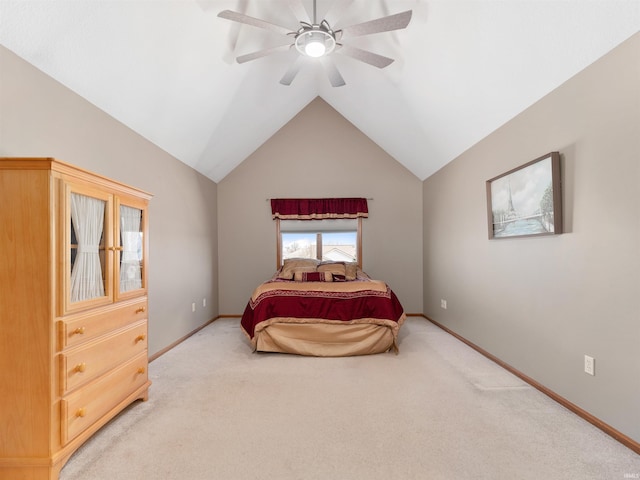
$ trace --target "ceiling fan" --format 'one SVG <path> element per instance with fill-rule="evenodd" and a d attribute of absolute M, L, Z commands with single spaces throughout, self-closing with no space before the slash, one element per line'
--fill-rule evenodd
<path fill-rule="evenodd" d="M 334 31 L 326 19 L 317 22 L 316 0 L 313 0 L 313 18 L 311 23 L 303 20 L 299 20 L 300 27 L 294 31 L 289 28 L 229 10 L 220 11 L 218 17 L 279 33 L 293 38 L 293 43 L 264 49 L 237 57 L 236 62 L 243 63 L 288 49 L 295 49 L 299 54 L 279 82 L 284 85 L 290 85 L 299 71 L 304 58 L 317 58 L 324 64 L 329 81 L 333 87 L 345 86 L 345 81 L 330 56 L 335 53 L 342 54 L 376 67 L 383 68 L 391 64 L 394 59 L 352 46 L 341 43 L 342 38 L 361 36 L 407 28 L 412 15 L 412 10 L 406 11 L 357 24 Z M 305 11 L 299 0 L 289 0 L 289 5 L 298 18 L 307 16 Z"/>

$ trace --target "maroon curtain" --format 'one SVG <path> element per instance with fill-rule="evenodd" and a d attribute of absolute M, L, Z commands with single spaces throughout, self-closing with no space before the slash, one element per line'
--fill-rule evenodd
<path fill-rule="evenodd" d="M 323 198 L 321 199 L 271 199 L 272 217 L 289 220 L 354 219 L 360 217 L 368 217 L 367 198 Z"/>

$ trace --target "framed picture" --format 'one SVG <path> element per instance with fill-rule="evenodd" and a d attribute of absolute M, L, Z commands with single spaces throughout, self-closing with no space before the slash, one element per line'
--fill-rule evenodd
<path fill-rule="evenodd" d="M 560 156 L 558 152 L 552 152 L 491 179 L 486 182 L 489 239 L 558 234 L 562 233 L 562 218 L 560 164 Z"/>

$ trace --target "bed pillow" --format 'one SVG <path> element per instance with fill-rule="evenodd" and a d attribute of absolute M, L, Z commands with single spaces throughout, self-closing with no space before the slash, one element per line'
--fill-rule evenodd
<path fill-rule="evenodd" d="M 319 261 L 314 259 L 302 258 L 292 258 L 290 259 L 285 259 L 282 268 L 278 274 L 278 278 L 290 280 L 294 278 L 294 271 L 298 270 L 301 271 L 311 272 L 315 272 Z"/>
<path fill-rule="evenodd" d="M 351 281 L 356 280 L 357 277 L 358 267 L 357 263 L 353 262 L 347 262 L 349 263 L 345 263 L 345 276 L 347 281 Z"/>
<path fill-rule="evenodd" d="M 344 262 L 324 262 L 319 264 L 317 268 L 317 272 L 329 272 L 333 275 L 342 276 L 346 276 L 346 268 Z"/>
<path fill-rule="evenodd" d="M 329 272 L 320 272 L 316 271 L 312 272 L 301 270 L 296 270 L 294 273 L 294 280 L 298 282 L 329 282 L 333 281 L 333 275 Z"/>

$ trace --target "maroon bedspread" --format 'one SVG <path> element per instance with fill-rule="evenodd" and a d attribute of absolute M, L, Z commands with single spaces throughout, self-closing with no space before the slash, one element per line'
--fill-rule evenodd
<path fill-rule="evenodd" d="M 342 322 L 353 323 L 371 323 L 390 326 L 396 332 L 405 317 L 403 309 L 395 294 L 384 282 L 369 279 L 344 282 L 303 282 L 272 280 L 261 284 L 254 292 L 246 307 L 240 324 L 251 340 L 255 333 L 271 323 L 277 322 L 296 323 L 338 323 Z"/>

